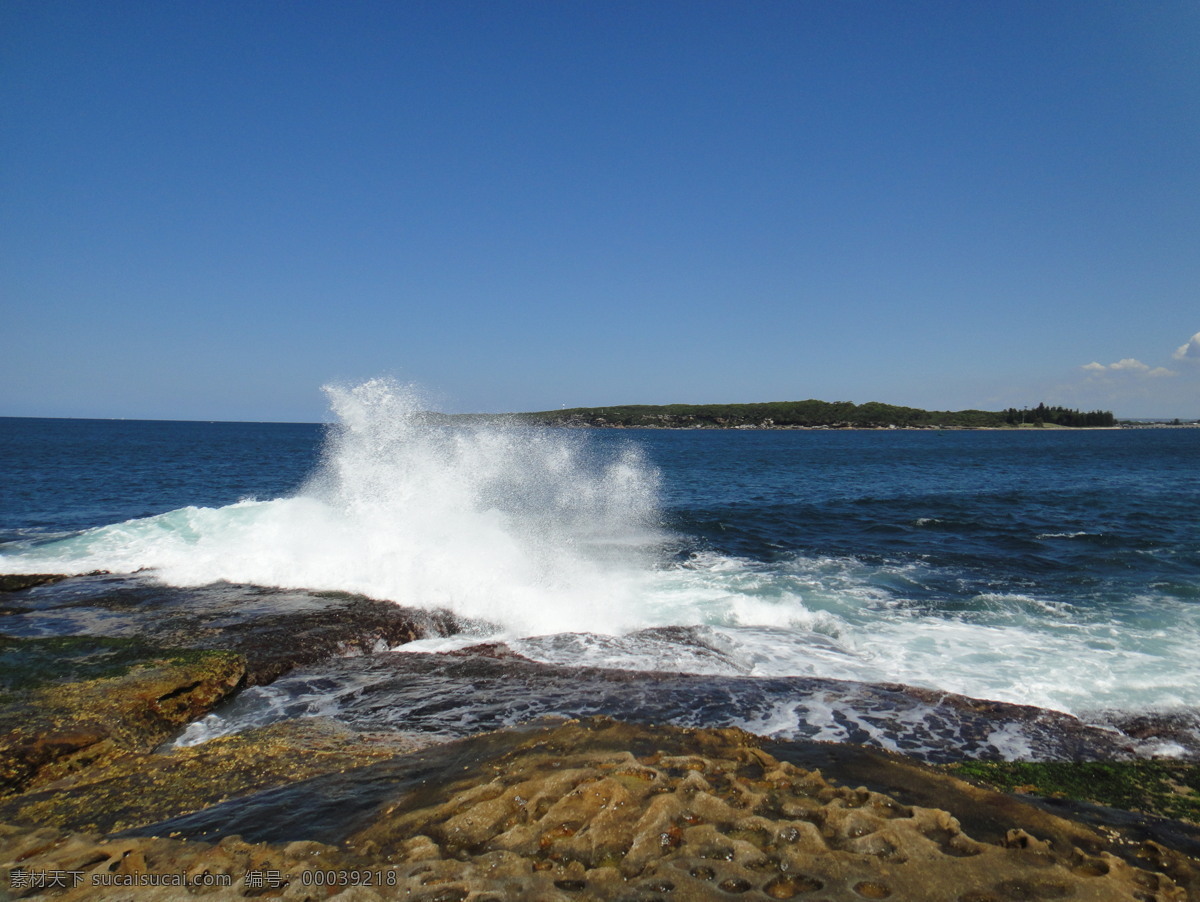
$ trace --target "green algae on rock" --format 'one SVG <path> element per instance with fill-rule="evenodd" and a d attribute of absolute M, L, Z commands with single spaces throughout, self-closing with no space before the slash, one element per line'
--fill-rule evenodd
<path fill-rule="evenodd" d="M 184 648 L 164 648 L 136 638 L 89 636 L 63 636 L 21 639 L 0 635 L 0 691 L 27 689 L 46 685 L 117 676 L 128 672 L 132 667 L 152 661 L 163 661 L 181 664 L 198 660 L 206 653 Z"/>
<path fill-rule="evenodd" d="M 960 776 L 977 780 L 1005 791 L 1076 800 L 1200 824 L 1200 764 L 1163 760 L 1137 760 L 1133 761 L 1083 762 L 995 762 L 969 761 L 950 766 L 947 771 Z"/>
<path fill-rule="evenodd" d="M 9 690 L 0 702 L 0 792 L 14 793 L 56 780 L 72 772 L 106 763 L 126 753 L 150 751 L 182 726 L 206 712 L 236 689 L 245 675 L 244 659 L 230 652 L 156 648 L 129 641 L 78 638 L 4 640 L 2 651 Z M 52 670 L 58 656 L 63 662 L 58 680 Z M 64 682 L 80 674 L 86 678 Z"/>
<path fill-rule="evenodd" d="M 22 822 L 86 832 L 114 833 L 190 813 L 271 787 L 298 782 L 323 773 L 340 772 L 379 761 L 413 749 L 417 743 L 399 736 L 363 736 L 325 718 L 304 718 L 215 739 L 201 745 L 154 753 L 129 753 L 101 766 L 74 773 L 38 790 L 0 800 L 0 822 Z"/>

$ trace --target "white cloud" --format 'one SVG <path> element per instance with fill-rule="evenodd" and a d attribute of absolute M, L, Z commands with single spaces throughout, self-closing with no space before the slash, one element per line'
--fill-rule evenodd
<path fill-rule="evenodd" d="M 1109 368 L 1116 371 L 1146 372 L 1151 368 L 1147 365 L 1133 358 L 1126 358 L 1109 365 Z"/>
<path fill-rule="evenodd" d="M 1079 367 L 1091 376 L 1099 377 L 1115 373 L 1130 376 L 1142 376 L 1150 378 L 1157 378 L 1177 375 L 1174 371 L 1161 367 L 1152 368 L 1148 365 L 1133 358 L 1126 358 L 1105 366 L 1097 362 L 1093 362 Z"/>
<path fill-rule="evenodd" d="M 1200 332 L 1198 332 L 1175 351 L 1173 357 L 1177 360 L 1187 360 L 1195 362 L 1200 362 Z"/>
<path fill-rule="evenodd" d="M 1200 333 L 1197 333 L 1172 356 L 1182 364 L 1172 367 L 1148 364 L 1132 357 L 1125 358 L 1106 364 L 1095 361 L 1077 367 L 1075 378 L 1044 392 L 1047 402 L 1089 409 L 1095 408 L 1111 410 L 1119 417 L 1144 417 L 1177 416 L 1190 419 L 1200 416 L 1200 390 Z"/>

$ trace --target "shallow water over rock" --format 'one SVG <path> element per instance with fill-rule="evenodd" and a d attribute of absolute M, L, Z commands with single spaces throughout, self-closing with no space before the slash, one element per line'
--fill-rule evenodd
<path fill-rule="evenodd" d="M 1088 726 L 1064 714 L 902 686 L 814 678 L 672 673 L 566 666 L 530 661 L 503 644 L 469 645 L 461 635 L 438 651 L 382 651 L 395 643 L 460 631 L 454 620 L 356 596 L 219 585 L 189 590 L 163 588 L 149 579 L 94 575 L 31 586 L 10 594 L 5 626 L 14 634 L 44 638 L 3 640 L 9 749 L 53 750 L 15 776 L 0 809 L 0 859 L 10 876 L 65 870 L 90 882 L 61 896 L 84 899 L 106 880 L 136 880 L 139 874 L 223 874 L 231 883 L 204 895 L 232 899 L 254 894 L 263 870 L 279 874 L 284 898 L 327 898 L 366 872 L 381 883 L 356 888 L 360 899 L 643 898 L 861 898 L 994 899 L 1057 897 L 1181 900 L 1200 886 L 1193 857 L 1200 843 L 1191 826 L 1137 815 L 1072 814 L 1095 827 L 962 782 L 919 763 L 1019 756 L 1066 760 L 1128 757 L 1159 728 L 1144 718 L 1129 725 L 1138 738 Z M 684 627 L 637 634 L 720 664 L 721 651 Z M 183 744 L 153 745 L 239 687 L 230 700 L 186 728 Z M 111 698 L 104 724 L 92 701 Z M 223 668 L 206 682 L 196 668 Z M 1186 739 L 1188 721 L 1171 727 Z"/>
<path fill-rule="evenodd" d="M 185 744 L 276 720 L 319 713 L 363 730 L 399 730 L 450 739 L 514 725 L 546 716 L 573 717 L 604 715 L 641 723 L 664 723 L 692 727 L 738 727 L 763 735 L 865 744 L 900 752 L 928 762 L 948 762 L 963 758 L 1067 760 L 1128 757 L 1134 753 L 1134 744 L 1119 733 L 1089 727 L 1069 715 L 894 685 L 876 685 L 810 678 L 748 678 L 564 667 L 531 662 L 494 644 L 444 654 L 384 653 L 334 660 L 314 667 L 298 669 L 268 686 L 251 689 L 191 727 L 179 740 Z"/>

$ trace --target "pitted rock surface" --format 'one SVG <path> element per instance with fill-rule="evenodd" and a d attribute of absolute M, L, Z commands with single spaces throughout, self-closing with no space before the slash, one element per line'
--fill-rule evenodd
<path fill-rule="evenodd" d="M 1188 891 L 1166 872 L 1192 882 L 1196 863 L 1162 847 L 1122 858 L 1099 846 L 1100 835 L 1080 826 L 1077 845 L 1015 827 L 991 843 L 967 834 L 949 810 L 903 803 L 884 793 L 834 784 L 815 771 L 784 762 L 760 749 L 758 739 L 741 731 L 643 727 L 596 719 L 492 734 L 346 771 L 334 781 L 317 778 L 229 803 L 229 816 L 258 816 L 266 834 L 295 836 L 291 841 L 249 842 L 217 831 L 213 842 L 198 841 L 165 822 L 144 835 L 99 836 L 48 829 L 0 827 L 0 879 L 14 898 L 163 900 L 264 898 L 468 902 L 603 900 L 802 900 L 806 902 L 854 902 L 875 899 L 969 902 L 1070 899 L 1086 902 L 1184 902 Z M 334 842 L 303 839 L 321 800 L 345 806 L 354 787 L 375 795 Z M 208 883 L 189 886 L 122 885 L 118 892 L 103 880 L 178 873 Z M 47 889 L 21 880 L 52 873 L 80 874 L 79 885 Z M 206 830 L 216 830 L 225 806 L 214 807 Z M 278 885 L 264 885 L 263 876 L 277 875 Z"/>
<path fill-rule="evenodd" d="M 639 756 L 627 751 L 564 755 L 554 740 L 506 755 L 492 764 L 492 780 L 463 787 L 441 802 L 414 810 L 398 809 L 354 837 L 349 844 L 407 864 L 401 870 L 412 889 L 441 887 L 431 898 L 522 898 L 526 888 L 537 887 L 538 898 L 785 899 L 827 900 L 896 899 L 989 902 L 1030 899 L 1183 900 L 1187 896 L 1167 878 L 1136 869 L 1105 852 L 1093 857 L 1074 850 L 1064 856 L 1023 831 L 1013 831 L 1001 845 L 976 842 L 943 810 L 904 806 L 884 794 L 829 785 L 820 775 L 777 760 L 746 742 L 746 735 L 733 731 L 705 731 L 724 742 L 697 754 Z"/>

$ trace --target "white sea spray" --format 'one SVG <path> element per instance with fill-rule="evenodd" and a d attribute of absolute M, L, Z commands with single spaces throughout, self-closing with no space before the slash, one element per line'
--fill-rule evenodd
<path fill-rule="evenodd" d="M 321 464 L 297 495 L 268 501 L 246 501 L 219 509 L 189 507 L 157 516 L 94 529 L 30 552 L 38 568 L 64 572 L 153 570 L 164 583 L 187 587 L 219 582 L 353 592 L 421 608 L 446 608 L 465 619 L 486 621 L 522 634 L 582 629 L 613 633 L 645 624 L 639 601 L 658 539 L 657 475 L 632 444 L 607 457 L 599 457 L 573 432 L 542 430 L 501 423 L 451 427 L 430 422 L 414 389 L 379 378 L 356 386 L 326 388 L 337 422 L 329 431 Z"/>
<path fill-rule="evenodd" d="M 783 540 L 765 550 L 718 547 L 692 535 L 665 538 L 658 475 L 631 437 L 572 430 L 545 430 L 498 422 L 451 426 L 426 415 L 418 392 L 390 380 L 328 389 L 337 423 L 329 429 L 321 462 L 301 489 L 286 497 L 213 507 L 184 507 L 160 515 L 12 545 L 0 552 L 0 572 L 145 572 L 168 584 L 193 588 L 215 582 L 354 592 L 415 607 L 449 609 L 464 620 L 486 623 L 528 657 L 559 664 L 759 677 L 808 676 L 878 683 L 895 682 L 1079 713 L 1111 709 L 1154 711 L 1200 706 L 1200 664 L 1194 652 L 1200 621 L 1191 571 L 1169 558 L 1147 558 L 1145 586 L 1111 591 L 1085 571 L 1045 574 L 1045 545 L 1086 553 L 1102 530 L 1088 520 L 1028 528 L 1024 512 L 1004 513 L 1042 546 L 1017 552 L 1044 569 L 1013 578 L 991 568 L 951 563 L 951 556 L 879 553 L 794 550 Z M 722 502 L 767 534 L 758 519 L 799 471 L 781 469 L 749 500 L 731 490 Z M 943 534 L 958 542 L 948 518 L 904 515 L 918 549 L 934 549 Z M 922 511 L 975 510 L 962 499 L 937 495 L 914 506 Z M 429 639 L 410 650 L 446 650 L 476 642 L 478 637 Z M 697 478 L 696 494 L 722 492 L 725 483 Z M 874 501 L 862 518 L 884 519 L 889 501 Z M 985 492 L 973 493 L 979 516 L 995 511 Z M 788 520 L 795 546 L 806 540 L 803 523 Z M 651 630 L 656 626 L 693 630 L 688 639 Z"/>

